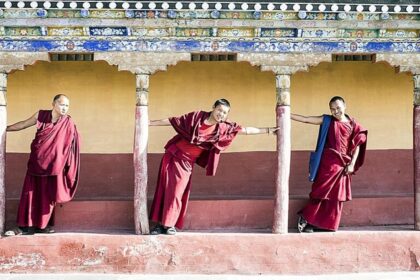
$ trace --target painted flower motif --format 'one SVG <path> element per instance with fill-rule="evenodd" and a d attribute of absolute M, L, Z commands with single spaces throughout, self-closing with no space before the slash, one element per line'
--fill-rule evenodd
<path fill-rule="evenodd" d="M 357 43 L 355 42 L 351 42 L 353 43 L 350 43 L 349 47 L 350 51 L 354 52 L 357 51 L 358 47 Z"/>
<path fill-rule="evenodd" d="M 66 44 L 66 48 L 69 50 L 73 50 L 75 47 L 75 45 L 73 41 L 67 41 Z"/>
<path fill-rule="evenodd" d="M 397 30 L 395 34 L 396 37 L 405 37 L 405 33 L 406 34 L 404 30 Z"/>
<path fill-rule="evenodd" d="M 220 12 L 216 10 L 215 10 L 211 12 L 211 18 L 216 19 L 220 17 Z"/>
<path fill-rule="evenodd" d="M 324 33 L 323 30 L 316 30 L 315 34 L 317 38 L 318 37 L 322 37 Z"/>
<path fill-rule="evenodd" d="M 21 36 L 25 36 L 28 35 L 28 30 L 26 29 L 21 29 L 20 28 L 19 33 Z"/>
<path fill-rule="evenodd" d="M 219 43 L 217 41 L 213 41 L 211 44 L 211 48 L 214 52 L 215 51 L 219 49 Z"/>

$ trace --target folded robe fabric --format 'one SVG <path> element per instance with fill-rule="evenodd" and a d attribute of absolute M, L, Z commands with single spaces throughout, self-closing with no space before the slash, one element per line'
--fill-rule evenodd
<path fill-rule="evenodd" d="M 79 137 L 76 127 L 70 116 L 63 116 L 55 123 L 51 123 L 52 115 L 51 110 L 40 110 L 38 114 L 37 131 L 34 139 L 31 145 L 31 152 L 28 163 L 28 168 L 22 190 L 18 211 L 17 224 L 20 226 L 35 226 L 39 228 L 45 228 L 48 224 L 52 225 L 53 211 L 56 203 L 62 203 L 70 201 L 74 196 L 78 185 L 80 164 Z"/>

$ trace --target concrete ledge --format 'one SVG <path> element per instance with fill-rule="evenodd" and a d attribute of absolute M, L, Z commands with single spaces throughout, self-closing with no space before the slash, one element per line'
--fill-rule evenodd
<path fill-rule="evenodd" d="M 138 236 L 131 234 L 106 233 L 102 234 L 64 233 L 49 235 L 19 236 L 0 239 L 0 273 L 59 273 L 63 272 L 128 273 L 176 274 L 318 274 L 363 272 L 418 271 L 420 259 L 420 235 L 415 231 L 393 228 L 377 230 L 356 230 L 331 233 L 297 234 L 276 235 L 267 233 L 181 233 L 175 236 Z"/>

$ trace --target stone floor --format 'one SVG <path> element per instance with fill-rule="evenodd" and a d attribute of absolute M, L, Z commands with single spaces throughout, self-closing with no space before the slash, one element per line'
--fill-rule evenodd
<path fill-rule="evenodd" d="M 99 279 L 104 280 L 177 280 L 416 280 L 420 279 L 420 272 L 379 272 L 377 273 L 362 273 L 319 275 L 294 276 L 290 275 L 278 276 L 280 275 L 201 275 L 203 274 L 187 275 L 183 274 L 177 275 L 164 275 L 160 274 L 154 275 L 144 275 L 134 274 L 130 275 L 120 274 L 98 274 L 94 273 L 90 274 L 17 274 L 0 274 L 0 280 L 51 280 L 55 279 L 66 280 L 95 280 Z"/>
<path fill-rule="evenodd" d="M 232 232 L 214 230 L 210 231 L 195 231 L 181 232 L 174 236 L 159 235 L 159 236 L 135 235 L 130 231 L 108 232 L 61 232 L 53 234 L 38 234 L 31 236 L 20 236 L 0 238 L 0 274 L 0 280 L 14 275 L 6 273 L 105 273 L 120 277 L 127 277 L 132 274 L 153 276 L 163 274 L 173 277 L 180 275 L 199 275 L 204 279 L 209 275 L 223 275 L 219 277 L 250 277 L 245 275 L 263 275 L 267 277 L 282 275 L 304 275 L 345 274 L 356 276 L 370 272 L 380 273 L 420 271 L 420 234 L 410 226 L 401 226 L 342 228 L 337 232 L 318 232 L 310 234 L 299 234 L 292 231 L 288 234 L 281 235 L 271 234 L 268 230 Z M 329 279 L 327 278 L 307 278 L 311 279 Z"/>

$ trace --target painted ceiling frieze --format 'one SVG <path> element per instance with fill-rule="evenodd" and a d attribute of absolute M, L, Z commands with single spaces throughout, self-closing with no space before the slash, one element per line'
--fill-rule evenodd
<path fill-rule="evenodd" d="M 310 41 L 308 40 L 295 42 L 287 41 L 259 41 L 207 40 L 119 40 L 113 37 L 113 40 L 4 40 L 0 40 L 0 51 L 27 51 L 34 52 L 38 51 L 59 52 L 99 52 L 103 51 L 118 52 L 130 51 L 149 52 L 260 52 L 303 53 L 307 52 L 324 53 L 379 53 L 384 52 L 407 53 L 416 53 L 420 52 L 420 43 L 418 40 L 410 41 L 364 41 L 360 40 L 352 41 L 341 40 L 337 41 Z"/>
<path fill-rule="evenodd" d="M 405 53 L 419 52 L 420 38 L 420 3 L 411 0 L 393 1 L 333 1 L 314 3 L 310 1 L 272 2 L 231 1 L 225 2 L 209 1 L 25 1 L 0 1 L 0 51 L 101 52 L 137 51 L 154 52 L 274 52 L 297 53 L 309 52 L 346 53 L 376 53 L 380 52 Z"/>

